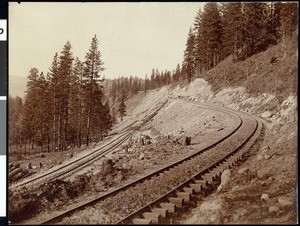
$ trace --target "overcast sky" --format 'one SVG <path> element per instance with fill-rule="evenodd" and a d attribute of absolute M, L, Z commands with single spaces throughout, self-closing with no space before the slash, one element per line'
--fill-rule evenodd
<path fill-rule="evenodd" d="M 177 63 L 181 63 L 183 59 L 183 54 L 189 29 L 192 24 L 199 8 L 204 6 L 204 3 L 189 2 L 165 3 L 41 3 L 19 3 L 9 2 L 9 74 L 11 80 L 15 76 L 22 76 L 27 77 L 30 68 L 35 67 L 46 74 L 51 64 L 55 52 L 60 53 L 65 43 L 71 41 L 73 56 L 83 60 L 91 42 L 92 37 L 96 34 L 100 43 L 100 49 L 106 70 L 102 73 L 107 78 L 114 78 L 122 76 L 135 76 L 144 77 L 146 73 L 150 75 L 152 68 L 157 68 L 161 71 L 166 69 L 171 70 L 176 68 Z"/>

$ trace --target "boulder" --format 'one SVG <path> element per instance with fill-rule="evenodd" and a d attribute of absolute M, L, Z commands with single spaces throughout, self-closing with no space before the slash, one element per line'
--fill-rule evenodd
<path fill-rule="evenodd" d="M 201 204 L 200 209 L 200 211 L 221 210 L 224 205 L 225 200 L 221 198 L 219 198 L 209 201 L 207 201 Z"/>
<path fill-rule="evenodd" d="M 267 194 L 262 194 L 261 197 L 261 201 L 268 201 L 269 199 L 269 195 Z"/>
<path fill-rule="evenodd" d="M 221 191 L 224 187 L 229 181 L 231 176 L 231 170 L 229 169 L 227 169 L 222 173 L 221 178 L 221 183 L 218 188 L 217 191 Z"/>
<path fill-rule="evenodd" d="M 266 160 L 267 160 L 271 158 L 271 156 L 266 154 L 264 156 L 265 161 Z"/>
<path fill-rule="evenodd" d="M 145 158 L 145 154 L 143 153 L 141 153 L 139 157 L 140 160 L 143 160 Z"/>
<path fill-rule="evenodd" d="M 257 174 L 258 178 L 262 180 L 269 178 L 270 174 L 268 171 L 264 171 L 263 169 L 259 170 L 258 169 Z"/>
<path fill-rule="evenodd" d="M 269 212 L 278 212 L 280 210 L 278 206 L 273 206 L 269 207 Z"/>
<path fill-rule="evenodd" d="M 148 139 L 145 140 L 145 145 L 150 145 L 151 143 L 152 142 Z"/>
<path fill-rule="evenodd" d="M 238 174 L 242 175 L 243 174 L 247 174 L 249 172 L 249 168 L 245 167 L 243 168 L 242 168 L 238 170 Z"/>
<path fill-rule="evenodd" d="M 287 206 L 291 206 L 292 204 L 292 203 L 289 198 L 285 197 L 280 197 L 279 199 L 278 197 L 278 201 L 279 205 L 283 207 Z"/>
<path fill-rule="evenodd" d="M 191 223 L 196 224 L 222 224 L 224 221 L 224 208 L 226 204 L 225 200 L 221 198 L 217 198 L 217 199 L 205 202 L 201 204 L 199 214 L 200 212 L 200 214 L 195 222 L 191 222 Z"/>
<path fill-rule="evenodd" d="M 191 137 L 186 136 L 182 136 L 178 138 L 178 142 L 182 145 L 188 146 L 189 144 L 190 146 L 191 141 Z"/>
<path fill-rule="evenodd" d="M 262 160 L 263 159 L 263 155 L 258 155 L 256 159 L 258 160 Z"/>

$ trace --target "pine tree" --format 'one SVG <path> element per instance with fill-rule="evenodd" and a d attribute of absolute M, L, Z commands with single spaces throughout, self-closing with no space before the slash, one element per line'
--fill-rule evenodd
<path fill-rule="evenodd" d="M 191 82 L 191 78 L 195 75 L 196 62 L 195 49 L 195 36 L 193 32 L 192 28 L 190 28 L 186 45 L 186 48 L 184 54 L 184 59 L 182 68 L 183 67 L 184 67 L 186 71 L 186 77 L 189 84 Z"/>
<path fill-rule="evenodd" d="M 9 111 L 8 124 L 9 128 L 8 132 L 9 134 L 8 139 L 9 137 L 9 144 L 11 148 L 13 145 L 17 145 L 17 150 L 20 145 L 21 149 L 22 152 L 22 146 L 25 140 L 25 137 L 22 131 L 21 123 L 23 111 L 23 103 L 22 99 L 18 96 L 14 98 L 10 96 L 9 97 Z"/>
<path fill-rule="evenodd" d="M 155 75 L 154 68 L 153 68 L 151 73 L 150 82 L 151 86 L 150 84 L 150 89 L 155 89 L 156 88 L 155 85 Z"/>
<path fill-rule="evenodd" d="M 39 116 L 39 99 L 38 101 L 39 95 L 39 83 L 38 81 L 39 77 L 39 73 L 38 69 L 34 68 L 33 68 L 29 71 L 27 86 L 26 94 L 25 98 L 24 111 L 22 122 L 22 129 L 27 135 L 26 139 L 27 138 L 31 144 L 31 148 L 33 149 L 35 141 L 36 136 L 40 125 Z"/>
<path fill-rule="evenodd" d="M 283 39 L 291 36 L 293 31 L 296 29 L 297 23 L 297 3 L 284 3 L 281 8 L 280 15 L 280 30 L 281 36 Z"/>
<path fill-rule="evenodd" d="M 238 2 L 232 2 L 228 3 L 224 3 L 223 7 L 222 28 L 222 37 L 223 49 L 222 58 L 224 58 L 230 55 L 231 53 L 233 56 L 233 61 L 237 61 L 238 57 L 238 49 L 241 48 L 242 44 L 242 31 L 243 27 L 242 20 L 242 3 Z"/>
<path fill-rule="evenodd" d="M 116 99 L 117 95 L 117 86 L 115 80 L 113 80 L 112 83 L 110 95 L 111 95 L 113 103 Z"/>
<path fill-rule="evenodd" d="M 179 81 L 180 75 L 180 65 L 178 62 L 176 69 L 176 71 L 174 73 L 172 78 L 173 82 L 175 82 Z"/>
<path fill-rule="evenodd" d="M 69 109 L 69 105 L 70 85 L 72 72 L 73 62 L 73 58 L 71 50 L 72 47 L 69 41 L 64 46 L 60 56 L 59 57 L 59 64 L 58 68 L 59 82 L 59 118 L 58 122 L 59 124 L 59 141 L 60 141 L 58 146 L 59 150 L 63 151 L 67 149 L 67 141 L 68 143 L 67 137 L 68 133 Z"/>
<path fill-rule="evenodd" d="M 203 13 L 200 8 L 195 18 L 194 24 L 195 36 L 195 54 L 196 68 L 196 72 L 200 75 L 203 71 L 208 69 L 207 50 L 207 43 L 206 45 L 207 39 L 207 31 L 204 29 L 203 24 Z M 181 69 L 184 70 L 184 68 Z"/>
<path fill-rule="evenodd" d="M 86 91 L 85 96 L 87 104 L 86 107 L 87 122 L 86 125 L 86 145 L 88 146 L 90 142 L 90 138 L 92 119 L 93 112 L 96 106 L 95 104 L 99 101 L 99 98 L 95 99 L 94 100 L 95 92 L 96 92 L 98 97 L 101 96 L 102 99 L 101 88 L 97 82 L 98 81 L 100 81 L 100 77 L 101 73 L 105 68 L 103 66 L 104 63 L 101 59 L 101 55 L 98 45 L 99 47 L 99 42 L 96 36 L 96 34 L 92 39 L 91 45 L 88 51 L 85 56 L 84 69 L 84 76 L 86 84 L 85 85 L 85 89 Z M 95 112 L 98 113 L 100 112 Z"/>
<path fill-rule="evenodd" d="M 144 92 L 145 92 L 150 89 L 150 80 L 148 78 L 147 74 L 145 75 L 144 84 Z"/>
<path fill-rule="evenodd" d="M 108 135 L 108 131 L 111 130 L 111 129 L 113 125 L 113 119 L 110 113 L 109 101 L 107 98 L 107 100 L 103 107 L 103 117 L 104 115 L 103 119 L 104 131 L 106 135 Z"/>
<path fill-rule="evenodd" d="M 76 58 L 70 83 L 70 118 L 69 139 L 73 141 L 77 147 L 81 147 L 82 141 L 82 127 L 84 119 L 83 110 L 84 112 L 83 95 L 83 63 L 77 58 Z"/>
<path fill-rule="evenodd" d="M 126 116 L 126 109 L 125 100 L 126 96 L 125 94 L 125 90 L 122 90 L 122 94 L 120 100 L 119 108 L 118 109 L 121 119 L 121 121 L 123 121 L 123 117 Z"/>
<path fill-rule="evenodd" d="M 60 144 L 59 137 L 59 124 L 60 112 L 59 108 L 60 104 L 60 92 L 61 94 L 60 86 L 60 82 L 59 71 L 58 66 L 59 68 L 59 62 L 58 55 L 59 54 L 55 53 L 52 64 L 50 68 L 49 76 L 50 84 L 50 93 L 51 97 L 53 100 L 53 130 L 52 128 L 53 133 L 52 146 L 52 150 L 58 150 L 59 142 Z"/>
<path fill-rule="evenodd" d="M 260 52 L 266 48 L 266 34 L 267 30 L 266 21 L 266 3 L 254 2 L 250 2 L 252 3 L 245 3 L 243 4 L 244 18 L 244 44 L 243 53 L 244 57 L 242 58 L 247 58 L 251 56 L 256 53 Z"/>
<path fill-rule="evenodd" d="M 280 39 L 280 28 L 281 12 L 283 7 L 283 3 L 279 2 L 272 2 L 268 5 L 267 10 L 267 33 L 271 44 L 277 44 Z"/>
<path fill-rule="evenodd" d="M 206 69 L 209 69 L 216 65 L 220 60 L 220 58 L 222 51 L 222 44 L 221 40 L 222 38 L 222 34 L 221 19 L 220 10 L 217 3 L 211 2 L 207 3 L 204 7 L 204 12 L 202 17 L 202 21 L 203 37 L 207 52 L 207 58 L 206 60 L 208 68 Z"/>

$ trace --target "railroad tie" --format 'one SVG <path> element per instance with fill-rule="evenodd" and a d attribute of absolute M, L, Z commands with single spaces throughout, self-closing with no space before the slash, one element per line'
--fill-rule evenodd
<path fill-rule="evenodd" d="M 155 208 L 151 209 L 152 212 L 160 214 L 163 218 L 167 218 L 169 216 L 169 212 L 168 209 L 164 208 Z"/>
<path fill-rule="evenodd" d="M 168 198 L 169 201 L 179 207 L 182 207 L 184 202 L 184 199 L 180 197 L 172 197 Z"/>
<path fill-rule="evenodd" d="M 182 189 L 186 192 L 190 193 L 192 196 L 195 192 L 194 188 L 189 187 L 185 187 Z"/>
<path fill-rule="evenodd" d="M 143 215 L 145 219 L 153 220 L 155 224 L 159 224 L 162 223 L 162 217 L 160 213 L 146 212 L 141 215 Z"/>
<path fill-rule="evenodd" d="M 173 214 L 174 212 L 175 214 L 175 204 L 173 203 L 160 203 L 160 207 L 161 207 L 168 210 L 168 212 Z"/>
<path fill-rule="evenodd" d="M 235 160 L 233 157 L 230 157 L 227 161 L 228 168 L 230 168 L 234 166 Z"/>
<path fill-rule="evenodd" d="M 214 179 L 220 176 L 223 170 L 221 167 L 217 167 L 219 168 L 215 168 L 215 169 L 211 171 L 211 175 L 212 174 Z"/>
<path fill-rule="evenodd" d="M 155 224 L 155 222 L 153 220 L 149 219 L 136 218 L 132 220 L 133 224 Z"/>
<path fill-rule="evenodd" d="M 213 177 L 210 173 L 208 174 L 204 174 L 206 175 L 202 176 L 203 180 L 206 181 L 206 185 L 212 184 L 213 182 Z"/>
<path fill-rule="evenodd" d="M 201 191 L 206 188 L 207 184 L 206 186 L 206 181 L 204 180 L 194 180 L 197 185 L 200 186 L 200 191 Z"/>
<path fill-rule="evenodd" d="M 177 194 L 176 192 L 177 196 L 184 199 L 184 201 L 189 202 L 191 199 L 191 194 L 187 192 L 177 192 Z"/>
<path fill-rule="evenodd" d="M 198 193 L 199 192 L 201 192 L 201 185 L 200 185 L 196 183 L 190 183 L 189 185 L 193 190 L 194 188 L 194 191 Z"/>

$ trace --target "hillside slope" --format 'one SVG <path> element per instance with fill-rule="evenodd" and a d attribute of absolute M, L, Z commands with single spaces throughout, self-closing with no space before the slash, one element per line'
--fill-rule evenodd
<path fill-rule="evenodd" d="M 214 92 L 219 91 L 224 88 L 240 86 L 245 87 L 247 92 L 254 96 L 259 96 L 264 93 L 268 93 L 275 94 L 280 102 L 286 99 L 291 94 L 295 94 L 297 89 L 297 50 L 298 48 L 297 43 L 298 41 L 295 32 L 292 37 L 287 42 L 284 46 L 282 43 L 271 47 L 265 51 L 254 55 L 244 61 L 238 62 L 236 63 L 232 62 L 231 56 L 226 59 L 209 71 L 199 76 L 203 78 L 211 84 Z"/>
<path fill-rule="evenodd" d="M 183 87 L 166 86 L 156 91 L 151 91 L 127 101 L 130 106 L 130 117 L 135 117 L 151 108 L 168 97 L 180 96 L 180 98 L 203 102 L 209 102 L 230 108 L 248 112 L 261 118 L 265 127 L 264 139 L 258 147 L 252 151 L 250 156 L 245 163 L 231 171 L 230 181 L 222 190 L 207 197 L 199 202 L 199 207 L 192 210 L 182 218 L 177 220 L 177 223 L 199 224 L 205 223 L 295 223 L 297 218 L 296 205 L 297 157 L 297 65 L 297 43 L 295 37 L 289 41 L 286 50 L 286 57 L 283 59 L 282 45 L 273 46 L 264 52 L 257 54 L 242 62 L 234 63 L 227 59 L 205 74 L 195 79 L 189 84 Z M 170 115 L 165 109 L 153 118 L 151 125 L 158 130 L 167 134 L 174 131 L 169 119 Z M 185 106 L 173 108 L 173 115 L 177 115 L 179 119 Z M 185 123 L 175 117 L 173 122 L 176 128 L 180 128 Z M 263 193 L 268 196 L 267 200 L 261 200 Z M 270 63 L 272 57 L 278 59 L 274 64 Z"/>

